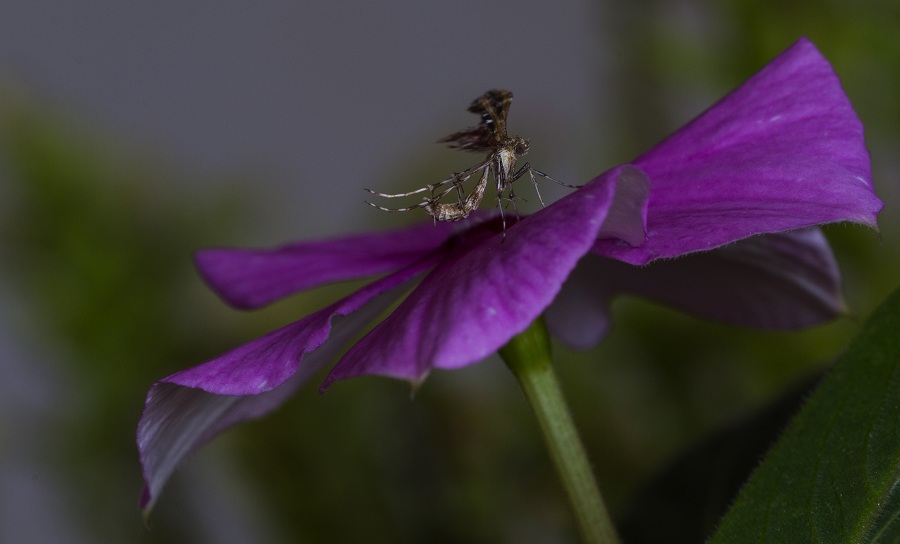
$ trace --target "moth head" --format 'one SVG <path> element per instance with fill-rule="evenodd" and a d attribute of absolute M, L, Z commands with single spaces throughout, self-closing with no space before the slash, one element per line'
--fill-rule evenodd
<path fill-rule="evenodd" d="M 526 139 L 516 136 L 518 137 L 514 137 L 514 148 L 515 154 L 520 156 L 528 153 L 529 147 L 529 143 Z"/>

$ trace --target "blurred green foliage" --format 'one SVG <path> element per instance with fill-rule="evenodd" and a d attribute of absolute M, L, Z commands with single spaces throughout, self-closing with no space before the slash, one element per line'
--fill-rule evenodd
<path fill-rule="evenodd" d="M 109 138 L 99 137 L 36 104 L 7 95 L 0 109 L 5 176 L 13 184 L 12 201 L 0 225 L 0 239 L 4 254 L 3 276 L 9 278 L 30 303 L 32 312 L 19 318 L 29 320 L 30 342 L 49 347 L 73 369 L 73 406 L 61 407 L 60 420 L 43 431 L 62 434 L 53 438 L 59 446 L 53 456 L 71 478 L 72 504 L 95 536 L 109 543 L 134 534 L 139 522 L 133 513 L 141 483 L 133 441 L 135 422 L 141 411 L 142 391 L 160 375 L 207 355 L 205 336 L 215 332 L 182 312 L 195 283 L 191 268 L 191 251 L 228 228 L 211 202 L 187 202 L 166 190 L 176 190 L 164 171 L 149 160 L 112 147 Z"/>
<path fill-rule="evenodd" d="M 189 174 L 134 151 L 124 150 L 42 104 L 5 96 L 0 108 L 0 133 L 10 198 L 0 225 L 4 275 L 33 307 L 30 342 L 52 345 L 77 376 L 77 405 L 61 412 L 54 458 L 70 477 L 68 498 L 98 542 L 181 542 L 215 540 L 198 528 L 223 512 L 204 513 L 198 503 L 224 489 L 240 489 L 247 497 L 220 497 L 226 509 L 252 508 L 282 541 L 357 542 L 376 540 L 396 542 L 540 542 L 575 535 L 563 497 L 515 383 L 495 359 L 458 372 L 433 374 L 412 401 L 406 385 L 379 379 L 350 380 L 321 396 L 310 386 L 278 413 L 221 437 L 183 472 L 207 474 L 200 465 L 211 464 L 198 500 L 191 475 L 175 476 L 151 521 L 152 530 L 142 529 L 137 505 L 140 477 L 133 436 L 145 392 L 153 381 L 304 314 L 346 291 L 346 286 L 324 288 L 253 315 L 236 315 L 207 293 L 192 271 L 190 251 L 203 246 L 228 244 L 252 218 L 235 203 L 253 197 L 233 190 L 242 180 L 223 180 L 212 195 L 189 194 L 177 182 Z M 878 191 L 887 202 L 880 238 L 858 227 L 837 226 L 827 229 L 845 274 L 849 305 L 857 315 L 867 315 L 898 281 L 898 242 L 896 149 L 900 135 L 900 43 L 895 38 L 898 9 L 889 2 L 680 2 L 613 2 L 604 13 L 603 29 L 614 34 L 616 68 L 601 84 L 616 89 L 616 124 L 596 129 L 615 133 L 618 149 L 601 150 L 611 165 L 634 156 L 744 79 L 804 33 L 831 59 L 867 128 Z M 614 333 L 600 348 L 581 354 L 558 348 L 560 374 L 613 512 L 622 512 L 637 486 L 690 441 L 766 402 L 784 388 L 821 368 L 836 356 L 859 325 L 850 319 L 800 333 L 749 331 L 703 322 L 639 300 L 617 301 Z M 226 478 L 224 465 L 237 474 Z"/>

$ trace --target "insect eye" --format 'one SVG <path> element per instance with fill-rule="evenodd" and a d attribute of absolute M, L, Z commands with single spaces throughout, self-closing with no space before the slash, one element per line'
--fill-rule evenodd
<path fill-rule="evenodd" d="M 517 142 L 515 148 L 515 153 L 518 155 L 523 155 L 527 153 L 529 149 L 529 144 L 527 140 L 522 139 Z"/>

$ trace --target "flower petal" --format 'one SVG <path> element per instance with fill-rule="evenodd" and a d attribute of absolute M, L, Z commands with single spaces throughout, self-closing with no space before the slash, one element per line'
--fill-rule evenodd
<path fill-rule="evenodd" d="M 163 382 L 155 384 L 148 394 L 144 413 L 138 425 L 137 439 L 145 484 L 140 503 L 141 508 L 147 512 L 151 510 L 165 483 L 178 466 L 190 455 L 225 429 L 239 422 L 259 417 L 281 405 L 309 377 L 309 373 L 297 373 L 292 380 L 271 391 L 256 396 L 225 396 Z M 322 358 L 318 363 L 305 366 L 311 370 L 318 370 L 327 359 Z M 320 359 L 314 353 L 310 358 Z"/>
<path fill-rule="evenodd" d="M 646 239 L 647 208 L 650 191 L 650 187 L 647 176 L 644 172 L 632 165 L 626 165 L 620 168 L 620 180 L 615 190 L 615 194 L 607 215 L 598 234 L 598 239 L 613 240 L 620 244 L 627 244 L 633 246 L 641 245 Z"/>
<path fill-rule="evenodd" d="M 399 269 L 420 259 L 439 246 L 453 233 L 453 226 L 447 223 L 421 223 L 413 227 L 401 230 L 292 244 L 273 249 L 237 249 L 221 248 L 200 250 L 195 257 L 199 271 L 210 287 L 228 303 L 239 308 L 257 308 L 293 293 L 327 283 L 366 277 Z"/>
<path fill-rule="evenodd" d="M 486 223 L 474 227 L 462 235 L 447 256 L 389 316 L 349 350 L 328 376 L 323 387 L 336 380 L 363 374 L 376 374 L 421 381 L 432 368 L 456 368 L 479 361 L 496 351 L 539 316 L 550 303 L 579 259 L 588 251 L 607 217 L 617 191 L 638 198 L 646 198 L 646 177 L 636 168 L 624 167 L 614 170 L 566 197 L 509 227 L 504 241 L 498 232 L 488 230 L 497 223 Z M 627 224 L 641 232 L 641 217 L 631 221 L 622 220 L 621 214 L 612 214 L 619 217 L 617 231 Z M 643 205 L 618 198 L 619 204 L 640 215 Z M 644 186 L 644 190 L 628 190 L 632 184 Z"/>
<path fill-rule="evenodd" d="M 588 348 L 602 340 L 609 328 L 609 304 L 617 294 L 626 293 L 642 296 L 711 320 L 766 329 L 794 329 L 821 323 L 844 313 L 845 308 L 840 289 L 839 269 L 825 238 L 819 229 L 805 229 L 785 233 L 756 236 L 712 251 L 694 253 L 678 259 L 661 260 L 639 267 L 594 255 L 582 260 L 546 313 L 547 323 L 554 335 L 575 347 Z"/>
<path fill-rule="evenodd" d="M 141 502 L 144 509 L 149 510 L 166 481 L 181 462 L 197 449 L 225 429 L 241 421 L 262 416 L 281 404 L 314 373 L 318 371 L 369 322 L 399 296 L 406 282 L 433 264 L 433 259 L 425 259 L 362 289 L 329 307 L 195 367 L 171 375 L 150 387 L 138 429 L 137 440 L 146 486 Z M 345 316 L 331 325 L 333 317 Z"/>
<path fill-rule="evenodd" d="M 637 265 L 694 251 L 707 250 L 755 234 L 784 231 L 838 221 L 854 221 L 874 227 L 882 203 L 873 192 L 868 154 L 865 148 L 862 127 L 829 64 L 809 41 L 803 38 L 710 109 L 632 163 L 648 174 L 651 182 L 646 243 L 636 248 L 600 240 L 594 249 L 599 253 Z"/>

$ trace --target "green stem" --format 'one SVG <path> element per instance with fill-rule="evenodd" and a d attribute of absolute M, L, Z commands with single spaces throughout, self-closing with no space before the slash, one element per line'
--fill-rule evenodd
<path fill-rule="evenodd" d="M 596 484 L 586 455 L 565 402 L 551 363 L 550 340 L 542 319 L 538 319 L 525 331 L 512 339 L 499 353 L 518 380 L 538 420 L 544 439 L 574 510 L 575 516 L 585 542 L 591 544 L 613 544 L 619 542 L 612 523 Z"/>

